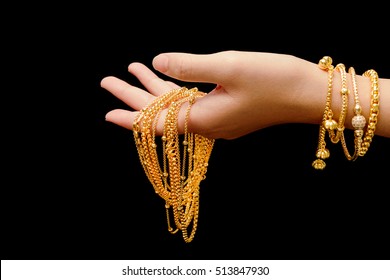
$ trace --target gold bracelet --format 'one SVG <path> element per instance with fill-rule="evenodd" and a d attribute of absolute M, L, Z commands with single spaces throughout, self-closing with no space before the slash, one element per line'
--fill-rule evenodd
<path fill-rule="evenodd" d="M 350 73 L 351 77 L 354 95 L 354 103 L 355 101 L 354 110 L 354 115 L 351 122 L 354 129 L 354 151 L 353 155 L 350 154 L 346 146 L 346 141 L 343 133 L 341 140 L 345 156 L 348 160 L 353 161 L 357 159 L 361 149 L 363 133 L 363 130 L 366 124 L 366 120 L 362 113 L 362 107 L 361 109 L 358 93 L 358 89 L 356 79 L 356 73 L 354 67 L 350 67 L 348 71 Z"/>
<path fill-rule="evenodd" d="M 206 93 L 200 92 L 196 88 L 188 89 L 184 87 L 172 90 L 158 97 L 150 104 L 140 111 L 133 124 L 133 134 L 140 161 L 148 178 L 157 194 L 165 200 L 168 230 L 172 235 L 181 230 L 184 241 L 188 243 L 193 240 L 197 228 L 199 212 L 199 190 L 200 182 L 205 179 L 208 163 L 215 140 L 204 137 L 200 135 L 188 132 L 188 125 L 190 109 L 197 98 L 203 97 Z M 161 152 L 157 152 L 156 135 L 156 129 L 160 114 L 164 109 L 168 110 L 164 121 Z M 180 110 L 184 103 L 189 103 L 185 114 L 184 135 L 179 135 L 178 128 L 178 118 Z M 171 215 L 177 228 L 173 229 L 171 223 Z"/>
<path fill-rule="evenodd" d="M 328 56 L 324 56 L 318 63 L 319 68 L 328 72 L 328 85 L 327 90 L 326 103 L 321 124 L 320 123 L 318 146 L 317 145 L 316 155 L 317 159 L 312 162 L 312 166 L 316 169 L 323 170 L 326 166 L 325 159 L 329 158 L 330 154 L 329 150 L 326 147 L 326 143 L 325 139 L 327 130 L 333 130 L 337 128 L 337 122 L 333 118 L 333 113 L 331 109 L 331 101 L 333 86 L 333 81 L 334 67 L 332 64 L 332 58 Z"/>
<path fill-rule="evenodd" d="M 359 154 L 359 156 L 364 156 L 369 148 L 373 139 L 378 119 L 379 111 L 379 99 L 380 95 L 378 79 L 379 80 L 378 75 L 376 71 L 371 69 L 364 72 L 363 76 L 370 78 L 371 86 L 371 92 L 370 113 L 368 123 Z"/>
<path fill-rule="evenodd" d="M 348 150 L 344 133 L 345 127 L 345 122 L 348 110 L 348 100 L 349 90 L 347 84 L 347 75 L 344 64 L 340 63 L 333 67 L 331 57 L 325 55 L 318 63 L 319 68 L 328 71 L 328 86 L 325 109 L 323 115 L 322 121 L 320 125 L 319 138 L 316 154 L 317 159 L 312 162 L 312 166 L 316 169 L 324 169 L 326 165 L 324 160 L 330 156 L 330 152 L 326 147 L 326 133 L 328 132 L 331 142 L 336 143 L 341 142 L 343 151 L 347 159 L 351 161 L 356 159 L 360 156 L 364 156 L 371 144 L 375 131 L 378 120 L 380 91 L 379 90 L 379 78 L 377 72 L 372 69 L 365 71 L 363 76 L 370 78 L 371 88 L 371 92 L 370 113 L 368 123 L 364 136 L 363 131 L 366 124 L 366 120 L 362 113 L 362 109 L 360 105 L 357 86 L 355 69 L 351 66 L 348 71 L 351 77 L 354 94 L 354 115 L 352 118 L 352 126 L 354 129 L 354 153 L 351 155 Z M 338 123 L 333 118 L 333 112 L 331 108 L 331 99 L 333 83 L 333 74 L 334 70 L 339 70 L 341 77 L 341 88 L 340 92 L 342 99 L 341 109 Z"/>
<path fill-rule="evenodd" d="M 327 129 L 332 143 L 338 143 L 343 136 L 345 127 L 344 125 L 346 117 L 347 111 L 348 100 L 349 90 L 347 84 L 347 78 L 344 64 L 340 63 L 336 65 L 335 70 L 340 72 L 341 80 L 341 87 L 340 92 L 342 100 L 341 108 L 338 122 L 337 127 L 336 129 L 333 129 L 333 126 Z"/>

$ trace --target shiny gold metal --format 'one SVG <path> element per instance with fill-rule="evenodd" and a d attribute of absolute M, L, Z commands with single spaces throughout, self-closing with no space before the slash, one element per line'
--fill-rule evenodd
<path fill-rule="evenodd" d="M 317 145 L 316 155 L 317 159 L 312 162 L 312 166 L 316 169 L 323 170 L 326 166 L 325 160 L 330 156 L 330 152 L 326 147 L 326 143 L 325 139 L 327 131 L 332 130 L 337 128 L 337 122 L 333 118 L 333 113 L 331 109 L 332 93 L 333 89 L 333 85 L 334 67 L 332 64 L 332 59 L 328 56 L 324 56 L 318 63 L 319 68 L 328 72 L 328 83 L 326 101 L 325 107 L 321 124 L 320 123 L 318 146 Z"/>
<path fill-rule="evenodd" d="M 168 231 L 173 234 L 181 230 L 184 241 L 188 243 L 192 241 L 197 229 L 199 213 L 199 197 L 200 183 L 205 177 L 209 160 L 215 140 L 204 137 L 198 134 L 188 132 L 188 125 L 190 110 L 196 99 L 205 96 L 205 93 L 201 92 L 196 88 L 189 89 L 182 87 L 168 92 L 158 97 L 150 104 L 140 111 L 133 124 L 133 134 L 140 161 L 147 176 L 157 194 L 164 199 L 167 219 Z M 156 130 L 160 115 L 163 110 L 167 111 L 164 121 L 163 132 L 161 137 L 161 151 L 156 141 Z M 179 135 L 178 124 L 179 112 L 184 104 L 187 104 L 183 135 Z"/>
<path fill-rule="evenodd" d="M 316 159 L 312 162 L 312 166 L 316 169 L 323 170 L 326 166 L 325 160 L 330 156 L 330 152 L 326 147 L 326 133 L 328 133 L 331 142 L 335 144 L 341 142 L 344 154 L 348 160 L 352 161 L 356 160 L 359 156 L 364 156 L 370 146 L 377 125 L 379 110 L 379 98 L 380 94 L 379 87 L 379 77 L 375 70 L 369 69 L 362 75 L 370 78 L 371 86 L 371 97 L 369 121 L 367 126 L 365 117 L 362 114 L 362 110 L 359 99 L 355 69 L 351 66 L 348 71 L 351 77 L 355 105 L 354 108 L 354 115 L 352 118 L 352 126 L 354 129 L 354 153 L 351 155 L 348 150 L 344 133 L 345 127 L 345 121 L 347 116 L 349 92 L 347 80 L 347 72 L 344 64 L 340 63 L 333 67 L 332 62 L 332 58 L 328 56 L 324 56 L 318 63 L 319 68 L 328 72 L 328 85 L 325 109 L 320 127 L 318 144 L 316 152 Z M 333 112 L 331 108 L 331 100 L 333 88 L 333 77 L 334 71 L 340 72 L 341 80 L 341 87 L 340 92 L 342 100 L 341 108 L 338 121 L 333 119 Z M 365 126 L 367 127 L 364 136 L 363 135 Z"/>
<path fill-rule="evenodd" d="M 354 110 L 354 114 L 355 114 L 352 118 L 352 126 L 354 129 L 354 152 L 351 156 L 347 148 L 344 134 L 341 135 L 341 141 L 343 149 L 345 155 L 348 160 L 353 161 L 357 159 L 359 155 L 361 148 L 362 144 L 363 130 L 366 124 L 366 119 L 362 114 L 362 110 L 359 99 L 358 90 L 356 79 L 356 73 L 354 68 L 352 66 L 347 70 L 351 77 L 354 95 L 354 103 L 355 101 Z"/>
<path fill-rule="evenodd" d="M 369 118 L 365 134 L 364 135 L 363 140 L 359 154 L 359 156 L 364 156 L 368 150 L 371 144 L 374 134 L 378 120 L 379 110 L 379 99 L 380 95 L 379 84 L 379 79 L 378 75 L 376 71 L 372 69 L 364 71 L 363 76 L 370 78 L 371 86 L 371 94 L 370 111 Z"/>

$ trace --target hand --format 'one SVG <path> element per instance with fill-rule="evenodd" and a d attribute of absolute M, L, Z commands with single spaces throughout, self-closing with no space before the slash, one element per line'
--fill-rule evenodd
<path fill-rule="evenodd" d="M 156 56 L 153 61 L 153 67 L 158 71 L 169 77 L 184 81 L 214 84 L 216 87 L 204 97 L 199 99 L 193 104 L 188 125 L 189 131 L 214 139 L 220 138 L 233 139 L 268 126 L 289 122 L 319 122 L 323 109 L 324 98 L 325 92 L 321 92 L 318 109 L 312 95 L 307 101 L 303 93 L 312 91 L 312 87 L 319 83 L 326 89 L 327 75 L 314 64 L 290 55 L 250 52 L 225 51 L 217 53 L 202 55 L 179 53 L 167 53 Z M 142 63 L 134 62 L 129 65 L 128 70 L 132 74 L 144 85 L 145 89 L 141 89 L 115 77 L 105 77 L 100 85 L 136 111 L 115 109 L 107 113 L 106 120 L 131 130 L 137 112 L 158 96 L 174 88 L 178 88 L 178 85 L 160 78 Z M 179 132 L 183 132 L 185 110 L 183 107 L 179 116 Z M 163 118 L 162 117 L 157 127 L 157 133 L 162 134 Z M 306 72 L 312 75 L 309 83 Z M 311 115 L 311 110 L 317 113 Z"/>

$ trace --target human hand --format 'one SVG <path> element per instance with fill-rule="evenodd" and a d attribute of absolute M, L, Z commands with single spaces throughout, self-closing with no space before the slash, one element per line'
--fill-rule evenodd
<path fill-rule="evenodd" d="M 188 127 L 189 131 L 211 138 L 234 139 L 262 128 L 281 123 L 306 121 L 310 123 L 310 114 L 302 109 L 307 107 L 308 101 L 304 97 L 304 92 L 310 92 L 310 86 L 316 79 L 326 87 L 326 75 L 313 64 L 304 60 L 288 55 L 252 52 L 225 51 L 212 54 L 201 55 L 182 53 L 167 53 L 156 56 L 153 61 L 153 67 L 164 75 L 183 81 L 216 84 L 215 88 L 205 96 L 199 99 L 192 105 Z M 135 62 L 129 65 L 128 71 L 136 77 L 143 85 L 145 89 L 133 86 L 124 81 L 112 76 L 106 77 L 101 81 L 101 86 L 110 92 L 134 110 L 114 109 L 106 114 L 106 120 L 128 129 L 132 130 L 132 125 L 139 111 L 157 97 L 171 90 L 180 86 L 172 82 L 161 79 L 150 69 L 143 64 Z M 183 132 L 185 110 L 183 106 L 179 116 L 179 132 Z M 319 74 L 311 78 L 310 83 L 307 83 L 306 68 Z M 163 118 L 160 118 L 157 128 L 157 133 L 161 135 L 163 126 Z M 323 108 L 319 107 L 313 117 L 319 120 Z"/>

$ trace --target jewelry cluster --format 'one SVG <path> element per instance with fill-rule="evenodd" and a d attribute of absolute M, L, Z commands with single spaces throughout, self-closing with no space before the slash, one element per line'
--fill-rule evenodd
<path fill-rule="evenodd" d="M 191 107 L 198 98 L 204 97 L 205 93 L 198 91 L 197 87 L 190 89 L 184 87 L 174 89 L 160 96 L 140 111 L 133 124 L 133 134 L 140 161 L 147 176 L 157 194 L 164 199 L 167 218 L 168 231 L 174 234 L 181 230 L 184 241 L 188 243 L 193 240 L 197 228 L 199 215 L 199 193 L 201 181 L 205 179 L 209 160 L 215 140 L 204 137 L 198 134 L 188 132 L 188 125 Z M 184 133 L 179 135 L 179 112 L 186 103 L 187 107 L 185 111 Z M 163 131 L 162 136 L 157 136 L 156 131 L 158 122 L 164 110 L 167 110 L 163 122 Z"/>
<path fill-rule="evenodd" d="M 351 80 L 354 96 L 354 115 L 352 118 L 352 126 L 354 129 L 354 154 L 350 154 L 347 147 L 344 132 L 345 126 L 344 126 L 347 113 L 349 93 L 347 74 L 345 65 L 340 63 L 335 66 L 332 65 L 332 58 L 328 56 L 324 56 L 318 63 L 319 68 L 328 72 L 328 84 L 325 109 L 323 115 L 322 121 L 320 125 L 319 138 L 316 154 L 317 159 L 313 161 L 312 166 L 316 169 L 324 169 L 326 165 L 325 161 L 330 155 L 329 149 L 326 148 L 326 133 L 328 133 L 331 142 L 335 144 L 341 142 L 344 154 L 348 160 L 353 161 L 360 157 L 364 156 L 371 144 L 376 127 L 379 111 L 379 97 L 380 95 L 378 82 L 379 78 L 377 72 L 371 69 L 364 72 L 363 76 L 370 78 L 371 87 L 369 120 L 368 123 L 362 113 L 362 109 L 360 105 L 355 70 L 351 66 L 348 70 Z M 333 77 L 335 71 L 339 72 L 341 77 L 341 85 L 340 94 L 342 99 L 342 103 L 338 120 L 336 121 L 331 107 L 333 87 Z"/>

